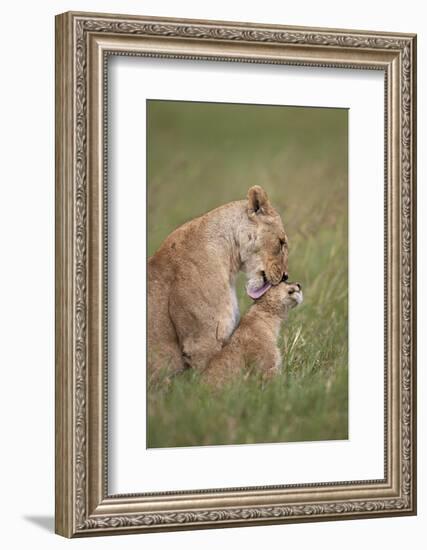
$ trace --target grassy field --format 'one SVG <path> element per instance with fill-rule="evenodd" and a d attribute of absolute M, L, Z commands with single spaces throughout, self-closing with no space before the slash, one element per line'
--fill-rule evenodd
<path fill-rule="evenodd" d="M 197 373 L 189 372 L 175 379 L 169 388 L 151 392 L 148 396 L 148 447 L 159 447 L 346 439 L 348 435 L 348 256 L 347 110 L 332 109 L 231 105 L 150 101 L 148 108 L 148 251 L 153 254 L 167 235 L 182 223 L 228 201 L 244 198 L 250 185 L 259 184 L 266 189 L 274 206 L 281 214 L 290 242 L 289 267 L 290 279 L 302 282 L 305 300 L 302 306 L 292 311 L 280 337 L 283 360 L 282 374 L 262 388 L 257 380 L 239 380 L 215 396 L 199 382 Z M 241 274 L 238 285 L 239 309 L 243 315 L 251 302 L 244 292 L 244 278 Z"/>

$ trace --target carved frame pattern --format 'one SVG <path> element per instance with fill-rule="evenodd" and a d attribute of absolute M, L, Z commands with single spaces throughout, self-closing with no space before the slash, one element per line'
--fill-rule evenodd
<path fill-rule="evenodd" d="M 416 36 L 352 31 L 274 27 L 222 22 L 153 19 L 142 17 L 76 13 L 57 15 L 56 53 L 57 135 L 57 197 L 56 201 L 57 261 L 56 281 L 57 293 L 56 428 L 56 532 L 68 537 L 101 534 L 212 527 L 393 515 L 414 514 L 416 508 L 415 431 L 415 246 L 415 108 Z M 98 255 L 91 251 L 92 232 L 101 213 L 92 214 L 95 195 L 89 190 L 94 180 L 92 150 L 98 143 L 90 132 L 96 132 L 102 117 L 93 120 L 90 105 L 98 105 L 91 97 L 106 85 L 100 77 L 91 85 L 95 54 L 102 48 L 103 54 L 160 56 L 258 63 L 281 63 L 328 67 L 384 69 L 386 78 L 386 123 L 393 119 L 395 140 L 393 144 L 390 127 L 385 140 L 386 170 L 391 192 L 398 196 L 398 205 L 390 226 L 390 268 L 398 282 L 398 306 L 390 313 L 399 343 L 398 371 L 391 378 L 395 407 L 387 421 L 398 424 L 395 439 L 385 458 L 398 465 L 392 474 L 392 464 L 384 480 L 378 480 L 378 487 L 384 487 L 383 495 L 369 490 L 377 484 L 375 480 L 361 482 L 361 494 L 350 493 L 359 482 L 317 484 L 285 487 L 292 498 L 270 506 L 263 497 L 278 488 L 259 488 L 259 504 L 233 505 L 246 490 L 256 499 L 257 488 L 235 489 L 225 505 L 226 490 L 193 492 L 194 504 L 185 492 L 169 494 L 178 498 L 169 502 L 166 494 L 144 504 L 144 495 L 108 495 L 106 489 L 105 414 L 102 394 L 106 374 L 92 366 L 91 348 L 92 290 L 100 282 L 91 276 L 91 258 Z M 230 54 L 231 42 L 246 47 L 246 55 Z M 337 489 L 336 497 L 322 498 L 322 490 Z M 117 47 L 100 46 L 103 35 Z M 154 45 L 145 52 L 144 41 L 154 39 Z M 98 385 L 95 389 L 89 370 L 97 376 Z M 105 167 L 94 176 L 106 178 Z M 142 51 L 135 52 L 135 44 L 140 39 Z M 177 45 L 177 53 L 169 51 L 172 44 Z M 393 160 L 387 160 L 388 152 L 394 152 Z M 98 107 L 104 115 L 101 96 Z M 312 487 L 314 496 L 304 495 Z M 204 54 L 206 43 L 212 49 Z M 204 492 L 210 500 L 203 503 Z M 271 49 L 259 50 L 265 44 Z M 215 496 L 221 504 L 215 507 Z M 187 48 L 182 53 L 180 44 Z"/>

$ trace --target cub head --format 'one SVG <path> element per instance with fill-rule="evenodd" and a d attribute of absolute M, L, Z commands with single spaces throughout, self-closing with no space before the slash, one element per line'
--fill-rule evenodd
<path fill-rule="evenodd" d="M 297 282 L 293 283 L 282 282 L 282 283 L 273 287 L 260 298 L 260 299 L 255 302 L 261 305 L 261 303 L 263 308 L 268 310 L 272 313 L 282 316 L 285 316 L 287 311 L 295 307 L 303 302 L 303 296 L 301 284 Z"/>
<path fill-rule="evenodd" d="M 247 199 L 247 215 L 249 223 L 242 232 L 240 243 L 240 253 L 242 261 L 242 268 L 247 277 L 246 291 L 251 298 L 256 299 L 263 295 L 271 286 L 279 284 L 284 276 L 287 280 L 288 258 L 288 240 L 280 216 L 272 206 L 264 189 L 259 186 L 254 186 L 249 189 Z"/>

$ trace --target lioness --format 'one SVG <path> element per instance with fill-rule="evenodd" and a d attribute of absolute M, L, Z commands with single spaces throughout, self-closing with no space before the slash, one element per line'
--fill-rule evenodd
<path fill-rule="evenodd" d="M 230 381 L 239 373 L 243 372 L 246 367 L 252 366 L 262 373 L 263 378 L 268 379 L 275 375 L 279 370 L 281 365 L 281 355 L 277 343 L 281 322 L 287 319 L 288 310 L 303 302 L 303 297 L 300 283 L 283 283 L 271 288 L 268 292 L 255 301 L 238 326 L 227 345 L 212 358 L 203 374 L 204 381 L 217 388 Z"/>
<path fill-rule="evenodd" d="M 226 343 L 239 321 L 239 312 L 235 289 L 235 282 L 238 271 L 242 270 L 246 273 L 248 294 L 253 298 L 261 297 L 272 285 L 276 285 L 286 276 L 288 259 L 288 241 L 280 216 L 272 206 L 264 189 L 259 186 L 249 188 L 247 199 L 226 204 L 180 226 L 169 235 L 158 250 L 148 261 L 148 370 L 150 379 L 155 379 L 162 369 L 171 375 L 187 367 L 203 369 L 211 357 Z"/>

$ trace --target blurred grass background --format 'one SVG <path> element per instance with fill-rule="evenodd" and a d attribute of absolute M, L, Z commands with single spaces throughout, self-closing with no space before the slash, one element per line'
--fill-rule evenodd
<path fill-rule="evenodd" d="M 280 337 L 283 365 L 282 374 L 262 388 L 257 380 L 238 381 L 215 396 L 200 384 L 197 373 L 189 372 L 174 379 L 170 387 L 148 392 L 148 447 L 165 447 L 295 441 L 348 439 L 348 111 L 343 109 L 311 108 L 162 101 L 150 100 L 147 105 L 148 222 L 148 251 L 151 256 L 169 233 L 184 222 L 227 202 L 245 198 L 249 187 L 256 184 L 263 186 L 282 218 L 290 242 L 289 265 L 290 279 L 302 282 L 305 300 L 302 306 L 292 311 Z M 240 273 L 237 288 L 241 315 L 251 303 L 244 290 L 244 276 Z"/>

